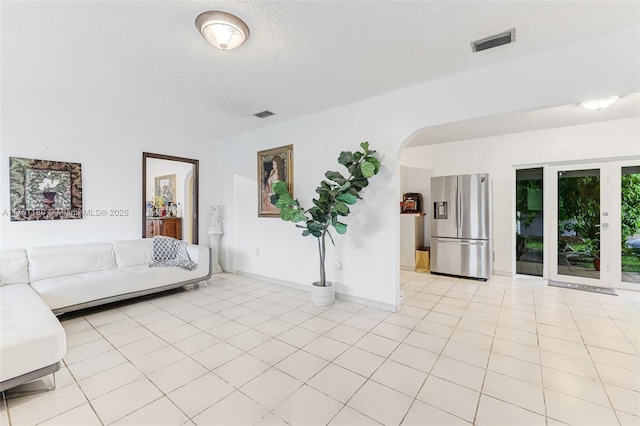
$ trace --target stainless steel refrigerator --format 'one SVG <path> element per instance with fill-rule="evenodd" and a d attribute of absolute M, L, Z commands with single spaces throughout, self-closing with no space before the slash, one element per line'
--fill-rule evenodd
<path fill-rule="evenodd" d="M 431 216 L 431 272 L 476 278 L 487 280 L 491 277 L 493 253 L 492 240 L 492 182 L 489 174 L 466 175 L 437 177 L 431 177 L 431 200 L 433 210 Z"/>

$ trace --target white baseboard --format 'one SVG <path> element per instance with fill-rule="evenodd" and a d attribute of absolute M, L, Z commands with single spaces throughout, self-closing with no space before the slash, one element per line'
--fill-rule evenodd
<path fill-rule="evenodd" d="M 311 293 L 311 285 L 306 285 L 302 284 L 259 275 L 242 271 L 236 271 L 234 274 L 246 277 L 268 282 L 308 292 Z M 336 292 L 336 298 L 342 300 L 360 304 L 392 312 L 397 312 L 396 306 L 368 299 L 346 294 L 340 292 Z"/>
<path fill-rule="evenodd" d="M 511 271 L 497 270 L 493 270 L 493 274 L 495 275 L 511 277 L 515 276 L 515 274 Z"/>
<path fill-rule="evenodd" d="M 298 289 L 298 290 L 310 292 L 311 291 L 310 286 L 298 283 L 282 280 L 270 277 L 263 276 L 238 270 L 234 273 L 237 275 L 259 280 L 292 288 Z"/>

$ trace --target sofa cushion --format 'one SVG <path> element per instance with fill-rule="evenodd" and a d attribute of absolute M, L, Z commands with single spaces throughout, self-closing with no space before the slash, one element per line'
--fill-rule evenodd
<path fill-rule="evenodd" d="M 8 249 L 6 250 L 0 250 L 0 286 L 10 284 L 29 284 L 28 261 L 26 251 L 21 249 Z"/>
<path fill-rule="evenodd" d="M 32 248 L 27 250 L 27 254 L 29 259 L 29 273 L 31 281 L 35 281 L 49 278 L 112 269 L 116 268 L 116 262 L 112 243 L 108 242 L 101 243 L 75 244 Z"/>
<path fill-rule="evenodd" d="M 116 258 L 116 262 L 119 268 L 141 265 L 147 265 L 151 263 L 153 259 L 153 239 L 146 238 L 148 239 L 140 239 L 116 241 L 113 242 L 113 247 Z"/>
<path fill-rule="evenodd" d="M 61 360 L 66 352 L 66 339 L 65 332 L 59 321 L 44 302 L 28 284 L 17 284 L 0 287 L 0 311 L 1 315 L 0 328 L 0 382 L 55 364 Z"/>

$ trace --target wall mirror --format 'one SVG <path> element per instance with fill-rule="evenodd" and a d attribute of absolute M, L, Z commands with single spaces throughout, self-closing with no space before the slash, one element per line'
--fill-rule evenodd
<path fill-rule="evenodd" d="M 143 152 L 142 169 L 142 238 L 148 238 L 158 235 L 170 236 L 194 244 L 198 244 L 198 184 L 199 160 L 152 153 Z"/>

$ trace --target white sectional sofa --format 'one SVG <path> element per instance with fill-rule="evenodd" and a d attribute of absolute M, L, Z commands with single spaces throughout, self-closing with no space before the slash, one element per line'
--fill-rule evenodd
<path fill-rule="evenodd" d="M 60 362 L 66 352 L 66 340 L 65 331 L 53 313 L 28 283 L 28 259 L 24 250 L 3 250 L 0 255 L 0 392 L 29 381 L 57 371 L 60 367 Z"/>
<path fill-rule="evenodd" d="M 188 256 L 199 266 L 192 271 L 174 267 L 148 267 L 153 260 L 153 238 L 122 241 L 40 247 L 23 250 L 17 249 L 0 251 L 0 392 L 57 370 L 66 351 L 66 338 L 64 330 L 54 315 L 182 286 L 207 280 L 211 275 L 209 247 L 194 245 L 187 246 Z"/>
<path fill-rule="evenodd" d="M 29 262 L 29 277 L 31 285 L 54 313 L 63 313 L 119 300 L 156 292 L 206 280 L 211 276 L 209 247 L 190 244 L 187 248 L 190 259 L 198 264 L 198 268 L 192 272 L 180 268 L 148 267 L 153 260 L 153 238 L 121 241 L 31 248 L 27 250 Z"/>

